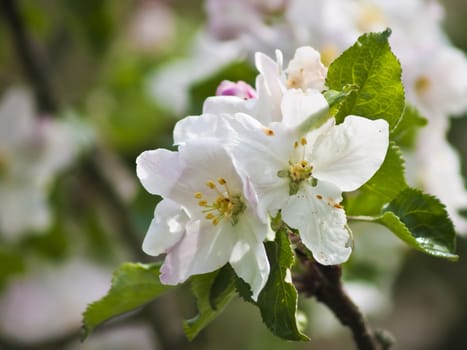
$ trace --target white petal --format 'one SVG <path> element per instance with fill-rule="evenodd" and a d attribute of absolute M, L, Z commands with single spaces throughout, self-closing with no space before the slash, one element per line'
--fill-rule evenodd
<path fill-rule="evenodd" d="M 158 204 L 155 210 L 154 216 L 143 242 L 142 249 L 147 254 L 155 256 L 166 252 L 180 240 L 185 232 L 185 226 L 189 219 L 189 218 L 180 205 L 168 199 L 164 199 Z"/>
<path fill-rule="evenodd" d="M 281 105 L 282 115 L 282 122 L 288 127 L 295 127 L 299 125 L 312 115 L 320 111 L 325 110 L 329 107 L 325 98 L 319 91 L 313 90 L 304 91 L 299 89 L 288 89 L 283 97 Z"/>
<path fill-rule="evenodd" d="M 199 220 L 194 222 L 189 222 L 186 226 L 186 233 L 182 240 L 171 249 L 169 251 L 162 266 L 160 278 L 161 282 L 165 284 L 174 285 L 183 282 L 193 275 L 211 272 L 216 270 L 226 264 L 229 260 L 236 237 L 230 230 L 231 226 L 230 223 L 215 226 L 205 220 L 202 226 Z"/>
<path fill-rule="evenodd" d="M 190 116 L 183 119 L 176 123 L 173 134 L 174 136 L 174 144 L 179 145 L 194 140 L 210 138 L 218 141 L 219 143 L 224 144 L 228 141 L 230 133 L 231 133 L 228 121 L 229 118 L 233 118 L 233 115 L 203 114 L 199 116 Z"/>
<path fill-rule="evenodd" d="M 269 225 L 261 222 L 254 216 L 246 212 L 239 221 L 236 228 L 237 238 L 229 261 L 237 275 L 250 285 L 252 292 L 252 299 L 256 301 L 260 292 L 266 283 L 270 272 L 270 268 L 263 242 L 269 229 Z"/>
<path fill-rule="evenodd" d="M 310 160 L 314 167 L 313 174 L 316 178 L 332 183 L 339 187 L 343 191 L 351 191 L 355 190 L 369 180 L 380 167 L 384 160 L 389 144 L 389 134 L 388 125 L 385 120 L 371 120 L 356 116 L 347 116 L 343 123 L 332 128 L 318 138 L 315 143 L 311 155 Z"/>
<path fill-rule="evenodd" d="M 252 110 L 256 102 L 256 99 L 245 99 L 235 96 L 213 96 L 206 99 L 203 105 L 203 115 L 205 113 L 218 115 L 223 114 L 234 114 L 240 112 L 249 114 Z"/>
<path fill-rule="evenodd" d="M 288 179 L 278 177 L 278 171 L 288 168 L 288 149 L 293 148 L 293 140 L 290 139 L 290 135 L 280 130 L 272 130 L 271 136 L 267 136 L 267 129 L 252 119 L 245 115 L 238 114 L 232 124 L 232 128 L 237 134 L 237 141 L 233 142 L 233 146 L 230 150 L 236 167 L 243 177 L 249 179 L 258 197 L 258 209 L 260 214 L 263 218 L 269 211 L 273 216 L 281 207 L 288 195 Z"/>
<path fill-rule="evenodd" d="M 324 265 L 331 265 L 340 264 L 346 261 L 350 255 L 352 249 L 349 246 L 349 233 L 345 227 L 346 221 L 345 211 L 338 204 L 341 199 L 340 192 L 334 185 L 325 183 L 321 181 L 316 187 L 306 185 L 295 195 L 291 196 L 282 211 L 282 219 L 291 227 L 299 230 L 301 239 L 305 246 L 310 249 L 316 261 Z"/>
<path fill-rule="evenodd" d="M 144 187 L 149 193 L 164 196 L 166 196 L 177 183 L 181 173 L 181 168 L 178 153 L 163 149 L 144 151 L 136 160 L 137 167 L 136 168 L 137 175 Z"/>

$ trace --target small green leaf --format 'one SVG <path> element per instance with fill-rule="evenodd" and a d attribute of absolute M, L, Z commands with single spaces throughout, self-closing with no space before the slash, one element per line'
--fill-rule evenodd
<path fill-rule="evenodd" d="M 383 215 L 375 221 L 391 229 L 397 236 L 406 242 L 415 249 L 434 256 L 457 261 L 458 257 L 455 253 L 456 235 L 453 224 L 449 218 L 444 206 L 437 198 L 423 193 L 415 189 L 408 188 L 403 191 L 393 200 L 389 204 L 383 211 Z"/>
<path fill-rule="evenodd" d="M 406 147 L 412 147 L 416 138 L 417 131 L 422 127 L 427 124 L 427 119 L 423 117 L 415 107 L 410 105 L 406 105 L 400 121 L 390 134 L 390 138 L 395 141 L 401 146 Z"/>
<path fill-rule="evenodd" d="M 184 322 L 184 331 L 189 340 L 193 340 L 198 334 L 204 328 L 222 312 L 235 295 L 235 281 L 236 277 L 231 267 L 228 264 L 221 269 L 210 273 L 194 276 L 190 279 L 193 292 L 197 300 L 198 310 L 199 314 L 193 318 Z"/>
<path fill-rule="evenodd" d="M 327 85 L 331 90 L 343 91 L 346 86 L 357 86 L 358 88 L 346 98 L 341 105 L 336 117 L 338 123 L 342 122 L 345 116 L 352 114 L 361 116 L 371 119 L 385 119 L 392 129 L 396 126 L 403 112 L 405 99 L 403 85 L 401 81 L 401 70 L 400 63 L 391 51 L 388 41 L 391 31 L 388 29 L 380 33 L 370 33 L 362 35 L 354 45 L 347 50 L 330 65 L 326 79 Z"/>
<path fill-rule="evenodd" d="M 160 264 L 152 264 L 124 263 L 114 272 L 110 289 L 106 296 L 99 300 L 89 305 L 83 315 L 84 339 L 97 326 L 103 322 L 113 317 L 127 312 L 137 308 L 160 296 L 173 287 L 161 284 L 158 277 Z"/>
<path fill-rule="evenodd" d="M 344 204 L 347 215 L 371 215 L 375 216 L 380 215 L 382 207 L 395 198 L 398 193 L 407 187 L 404 174 L 404 162 L 401 156 L 400 149 L 396 146 L 394 142 L 391 142 L 383 164 L 373 177 L 356 192 L 347 194 L 345 203 Z"/>
<path fill-rule="evenodd" d="M 259 296 L 257 304 L 260 310 L 263 321 L 270 330 L 277 336 L 287 340 L 304 341 L 310 339 L 300 332 L 296 319 L 298 294 L 293 284 L 286 280 L 287 273 L 294 263 L 294 255 L 289 240 L 285 231 L 278 231 L 274 242 L 266 242 L 265 244 L 268 257 L 271 267 L 270 275 L 266 284 Z"/>

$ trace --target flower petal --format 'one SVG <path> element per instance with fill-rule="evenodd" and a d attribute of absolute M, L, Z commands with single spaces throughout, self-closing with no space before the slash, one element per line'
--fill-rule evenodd
<path fill-rule="evenodd" d="M 253 109 L 256 103 L 256 99 L 245 99 L 235 96 L 213 96 L 206 99 L 203 105 L 203 113 L 214 114 L 218 115 L 223 114 L 234 114 L 239 112 L 243 112 L 249 114 Z"/>
<path fill-rule="evenodd" d="M 231 234 L 229 228 L 232 227 L 229 223 L 224 225 L 220 224 L 215 226 L 211 223 L 206 221 L 202 223 L 198 220 L 188 222 L 186 226 L 186 234 L 180 242 L 170 249 L 161 268 L 160 281 L 165 284 L 174 285 L 183 282 L 193 275 L 211 272 L 217 270 L 228 262 L 237 236 Z"/>
<path fill-rule="evenodd" d="M 277 172 L 288 168 L 288 152 L 293 146 L 293 141 L 288 133 L 282 130 L 274 130 L 266 128 L 249 116 L 241 114 L 237 114 L 235 118 L 231 123 L 232 130 L 236 132 L 235 138 L 232 142 L 229 150 L 232 154 L 235 166 L 243 178 L 248 178 L 252 185 L 258 197 L 258 214 L 264 218 L 268 212 L 274 215 L 281 207 L 288 195 L 288 179 L 279 177 Z"/>
<path fill-rule="evenodd" d="M 237 235 L 237 239 L 233 248 L 229 262 L 237 275 L 250 285 L 252 292 L 252 299 L 256 301 L 260 292 L 266 283 L 270 272 L 270 268 L 263 242 L 269 229 L 269 224 L 261 223 L 255 215 L 245 213 L 235 228 Z"/>
<path fill-rule="evenodd" d="M 179 145 L 194 140 L 210 138 L 218 140 L 220 144 L 224 144 L 229 138 L 230 128 L 226 119 L 229 115 L 228 114 L 222 115 L 217 115 L 208 113 L 197 116 L 190 116 L 183 119 L 176 123 L 173 134 L 174 138 L 174 144 Z"/>
<path fill-rule="evenodd" d="M 155 210 L 154 217 L 147 232 L 143 242 L 142 249 L 146 254 L 154 256 L 164 253 L 173 246 L 181 239 L 185 232 L 185 226 L 189 219 L 189 218 L 179 204 L 168 199 L 163 199 L 157 206 Z"/>
<path fill-rule="evenodd" d="M 150 193 L 163 196 L 167 196 L 170 191 L 178 181 L 181 174 L 181 169 L 178 153 L 163 149 L 146 151 L 139 155 L 136 160 L 137 167 L 136 168 L 137 175 L 145 189 Z"/>
<path fill-rule="evenodd" d="M 309 90 L 305 92 L 299 89 L 291 89 L 286 91 L 281 102 L 282 122 L 288 127 L 295 127 L 301 124 L 309 117 L 319 111 L 326 110 L 329 106 L 324 96 L 318 90 Z"/>
<path fill-rule="evenodd" d="M 362 117 L 354 116 L 347 116 L 343 123 L 334 127 L 329 129 L 316 140 L 310 158 L 313 165 L 313 176 L 317 178 L 334 184 L 343 191 L 354 191 L 370 179 L 379 168 L 383 162 L 389 145 L 389 134 L 388 125 L 385 120 L 370 120 Z"/>
<path fill-rule="evenodd" d="M 316 187 L 304 186 L 297 194 L 290 197 L 282 210 L 282 219 L 291 227 L 299 230 L 301 239 L 305 246 L 310 249 L 316 261 L 324 265 L 330 265 L 341 264 L 347 260 L 352 250 L 349 244 L 349 233 L 346 228 L 346 218 L 345 213 L 339 203 L 341 199 L 340 192 L 334 185 L 320 181 Z"/>

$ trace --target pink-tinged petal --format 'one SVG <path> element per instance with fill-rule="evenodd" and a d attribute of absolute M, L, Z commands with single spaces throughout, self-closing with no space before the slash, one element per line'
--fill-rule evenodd
<path fill-rule="evenodd" d="M 229 223 L 225 225 L 221 223 L 215 227 L 211 222 L 190 221 L 186 226 L 186 233 L 182 240 L 171 249 L 169 251 L 161 268 L 160 281 L 165 284 L 174 285 L 186 281 L 190 276 L 200 274 L 211 272 L 217 270 L 228 262 L 237 236 L 231 232 L 230 228 L 232 227 Z"/>
<path fill-rule="evenodd" d="M 256 97 L 256 92 L 254 88 L 248 84 L 243 81 L 234 82 L 227 80 L 223 80 L 219 85 L 216 90 L 216 96 L 235 96 L 245 100 L 251 99 Z"/>
<path fill-rule="evenodd" d="M 150 193 L 163 196 L 167 196 L 178 181 L 181 173 L 181 168 L 178 153 L 163 149 L 144 151 L 136 160 L 137 167 L 136 168 L 137 175 L 145 189 Z"/>
<path fill-rule="evenodd" d="M 188 222 L 189 218 L 179 204 L 168 199 L 163 199 L 157 206 L 155 210 L 154 217 L 147 232 L 143 242 L 142 248 L 145 253 L 149 255 L 156 256 L 160 254 L 165 253 L 179 241 L 183 236 L 185 232 L 185 226 Z"/>
<path fill-rule="evenodd" d="M 301 124 L 311 116 L 320 111 L 327 110 L 329 106 L 324 96 L 319 91 L 313 90 L 304 91 L 299 89 L 290 89 L 284 94 L 281 105 L 282 115 L 282 122 L 288 127 L 292 128 Z"/>
<path fill-rule="evenodd" d="M 347 116 L 343 123 L 334 127 L 329 129 L 318 137 L 312 150 L 310 159 L 313 166 L 313 176 L 317 178 L 334 184 L 343 191 L 352 191 L 357 189 L 371 178 L 380 167 L 385 158 L 389 143 L 389 134 L 388 125 L 385 120 L 370 120 L 362 117 L 354 116 Z"/>
<path fill-rule="evenodd" d="M 252 292 L 252 299 L 256 301 L 260 292 L 266 283 L 270 272 L 270 268 L 263 242 L 268 232 L 269 225 L 261 222 L 258 219 L 253 213 L 245 212 L 235 228 L 237 235 L 237 239 L 234 245 L 229 262 L 237 275 L 250 285 Z"/>
<path fill-rule="evenodd" d="M 291 227 L 299 230 L 300 237 L 305 246 L 312 252 L 313 256 L 320 264 L 327 265 L 341 264 L 349 258 L 352 250 L 349 243 L 350 236 L 345 226 L 346 222 L 345 212 L 339 204 L 341 199 L 340 192 L 334 185 L 325 183 L 321 181 L 316 187 L 305 186 L 296 194 L 290 197 L 282 210 L 282 219 Z"/>

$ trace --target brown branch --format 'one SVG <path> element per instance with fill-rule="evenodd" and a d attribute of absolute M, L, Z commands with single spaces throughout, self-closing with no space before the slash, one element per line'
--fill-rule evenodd
<path fill-rule="evenodd" d="M 41 56 L 34 46 L 32 40 L 28 35 L 20 14 L 17 0 L 0 0 L 1 12 L 11 35 L 12 41 L 25 74 L 33 86 L 38 106 L 41 112 L 56 112 L 58 107 L 56 98 L 52 92 L 50 81 L 48 77 L 44 62 Z"/>
<path fill-rule="evenodd" d="M 354 339 L 359 350 L 378 350 L 389 349 L 391 344 L 383 332 L 375 332 L 369 326 L 358 308 L 344 291 L 341 280 L 342 271 L 340 266 L 325 266 L 311 260 L 298 250 L 297 254 L 304 268 L 304 272 L 298 275 L 294 276 L 294 282 L 299 292 L 304 294 L 309 297 L 315 296 L 318 301 L 324 304 L 330 309 L 343 325 L 349 327 L 352 332 Z"/>

